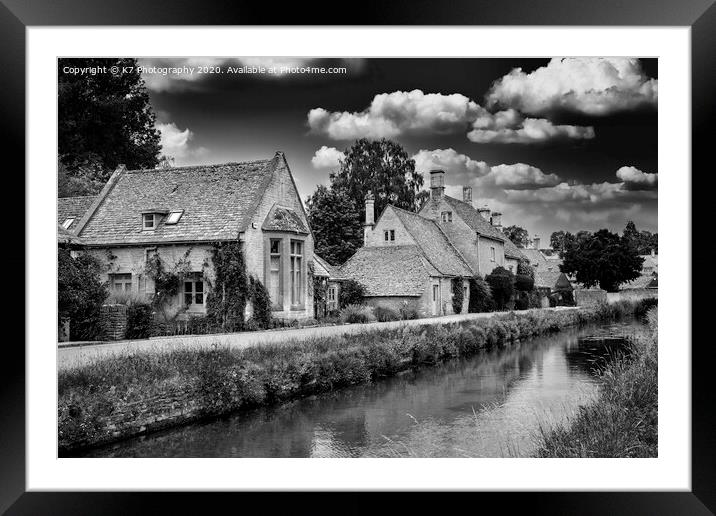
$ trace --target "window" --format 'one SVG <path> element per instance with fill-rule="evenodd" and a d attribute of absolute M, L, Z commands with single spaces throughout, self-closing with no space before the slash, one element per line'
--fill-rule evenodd
<path fill-rule="evenodd" d="M 290 268 L 291 290 L 291 306 L 296 307 L 303 305 L 303 289 L 302 274 L 303 242 L 295 240 L 291 240 L 290 247 Z"/>
<path fill-rule="evenodd" d="M 385 241 L 394 241 L 395 239 L 395 230 L 387 230 L 385 231 L 384 232 L 384 237 Z"/>
<path fill-rule="evenodd" d="M 445 212 L 441 212 L 441 218 L 442 222 L 452 222 L 452 212 L 450 211 L 443 211 Z"/>
<path fill-rule="evenodd" d="M 154 230 L 158 224 L 159 215 L 154 213 L 146 213 L 142 215 L 142 230 Z"/>
<path fill-rule="evenodd" d="M 395 240 L 395 230 L 390 230 L 390 240 L 393 241 Z"/>
<path fill-rule="evenodd" d="M 183 214 L 183 210 L 180 211 L 174 211 L 170 212 L 165 222 L 166 225 L 176 225 Z"/>
<path fill-rule="evenodd" d="M 68 218 L 62 223 L 62 227 L 67 230 L 68 230 L 75 220 L 74 218 Z"/>
<path fill-rule="evenodd" d="M 385 241 L 389 241 L 389 231 L 385 231 L 384 233 L 384 237 Z"/>
<path fill-rule="evenodd" d="M 204 305 L 204 288 L 203 277 L 199 274 L 195 274 L 186 278 L 184 282 L 184 304 L 190 308 L 193 306 Z"/>
<path fill-rule="evenodd" d="M 131 292 L 132 284 L 132 277 L 131 273 L 123 273 L 121 274 L 110 274 L 110 286 L 112 291 L 119 292 Z"/>
<path fill-rule="evenodd" d="M 269 292 L 272 302 L 273 307 L 281 309 L 283 304 L 281 293 L 281 245 L 282 241 L 279 239 L 270 239 L 269 288 Z"/>
<path fill-rule="evenodd" d="M 491 252 L 490 258 L 492 262 L 495 262 L 496 260 L 496 252 L 495 247 L 490 247 L 490 254 Z"/>

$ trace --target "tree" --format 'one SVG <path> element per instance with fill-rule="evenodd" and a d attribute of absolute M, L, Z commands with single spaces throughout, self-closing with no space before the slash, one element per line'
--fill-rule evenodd
<path fill-rule="evenodd" d="M 512 272 L 502 267 L 498 266 L 488 275 L 485 278 L 490 287 L 492 295 L 498 309 L 504 309 L 507 305 L 512 297 L 514 292 L 514 276 Z"/>
<path fill-rule="evenodd" d="M 584 284 L 587 288 L 597 285 L 601 288 L 610 292 L 616 291 L 620 285 L 639 277 L 643 261 L 638 255 L 637 250 L 623 237 L 603 229 L 588 236 L 584 236 L 565 252 L 563 257 L 562 272 L 569 274 L 575 274 L 577 282 Z"/>
<path fill-rule="evenodd" d="M 470 288 L 468 310 L 469 313 L 489 312 L 495 310 L 495 303 L 492 297 L 490 286 L 488 284 L 481 276 L 475 276 L 469 280 Z"/>
<path fill-rule="evenodd" d="M 108 295 L 106 285 L 100 281 L 100 263 L 93 257 L 85 253 L 73 259 L 68 249 L 58 248 L 58 316 L 60 323 L 70 320 L 70 335 L 72 340 L 94 340 L 101 337 L 102 330 L 100 322 L 100 309 Z"/>
<path fill-rule="evenodd" d="M 339 290 L 339 307 L 342 309 L 350 305 L 361 305 L 366 292 L 364 286 L 356 281 L 351 279 L 349 279 L 341 283 Z"/>
<path fill-rule="evenodd" d="M 534 288 L 534 278 L 527 275 L 517 274 L 515 277 L 515 289 L 519 291 L 526 292 L 531 292 Z"/>
<path fill-rule="evenodd" d="M 656 253 L 658 250 L 658 235 L 644 230 L 638 231 L 633 221 L 629 221 L 626 225 L 624 230 L 621 236 L 641 255 L 650 254 L 653 249 Z"/>
<path fill-rule="evenodd" d="M 86 188 L 82 193 L 88 194 L 97 193 L 98 189 L 93 180 L 99 175 L 99 183 L 103 185 L 120 162 L 131 169 L 154 167 L 158 162 L 160 150 L 160 134 L 155 127 L 156 118 L 151 106 L 148 92 L 137 66 L 136 59 L 112 58 L 69 59 L 61 58 L 58 64 L 58 138 L 59 158 L 66 168 L 67 178 L 77 178 Z M 67 73 L 68 68 L 95 69 L 98 73 Z M 112 67 L 117 67 L 120 72 L 112 72 Z M 61 183 L 60 192 L 66 187 Z"/>
<path fill-rule="evenodd" d="M 503 233 L 516 245 L 523 248 L 527 247 L 529 240 L 529 236 L 527 230 L 521 227 L 513 225 L 503 229 Z"/>
<path fill-rule="evenodd" d="M 517 275 L 522 275 L 527 276 L 532 279 L 534 279 L 534 273 L 535 275 L 534 269 L 530 264 L 528 260 L 524 258 L 520 258 L 518 262 L 516 271 Z"/>
<path fill-rule="evenodd" d="M 349 197 L 344 192 L 319 185 L 315 192 L 307 199 L 308 220 L 315 239 L 315 252 L 331 264 L 336 265 L 344 263 L 362 245 L 362 232 L 360 211 Z"/>

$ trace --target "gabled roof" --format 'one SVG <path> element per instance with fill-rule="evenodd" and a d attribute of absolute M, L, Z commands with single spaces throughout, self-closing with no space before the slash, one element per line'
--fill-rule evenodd
<path fill-rule="evenodd" d="M 535 270 L 535 287 L 549 287 L 550 289 L 565 288 L 571 288 L 571 284 L 565 274 L 559 271 L 540 270 L 539 268 Z"/>
<path fill-rule="evenodd" d="M 282 153 L 277 153 L 273 159 L 211 165 L 166 168 L 130 171 L 117 170 L 88 212 L 89 216 L 78 230 L 85 242 L 90 245 L 217 241 L 237 239 L 240 232 L 246 229 L 280 159 L 285 159 Z M 171 225 L 160 223 L 154 231 L 142 231 L 141 213 L 147 210 L 173 211 L 183 209 L 183 215 L 177 224 Z"/>
<path fill-rule="evenodd" d="M 473 273 L 435 221 L 391 205 L 388 207 L 393 209 L 401 222 L 431 264 L 440 274 L 448 276 L 472 276 Z"/>
<path fill-rule="evenodd" d="M 294 232 L 300 234 L 308 234 L 309 232 L 307 228 L 298 214 L 293 209 L 275 204 L 274 204 L 263 223 L 262 229 L 268 231 L 279 231 Z"/>
<path fill-rule="evenodd" d="M 367 296 L 421 296 L 426 287 L 426 281 L 429 276 L 439 275 L 438 271 L 431 265 L 417 246 L 386 246 L 362 247 L 336 271 L 341 278 L 352 279 L 365 286 Z"/>
<path fill-rule="evenodd" d="M 518 259 L 526 259 L 525 255 L 521 252 L 522 250 L 517 247 L 509 238 L 505 238 L 504 251 L 505 256 L 508 257 Z"/>
<path fill-rule="evenodd" d="M 549 264 L 547 260 L 544 256 L 538 249 L 530 248 L 524 248 L 526 249 L 521 249 L 522 253 L 530 262 L 533 265 L 538 264 L 538 269 L 542 269 L 546 270 Z"/>
<path fill-rule="evenodd" d="M 314 266 L 314 275 L 324 277 L 334 277 L 334 267 L 329 264 L 325 260 L 315 253 L 313 254 Z"/>
<path fill-rule="evenodd" d="M 82 217 L 87 211 L 97 196 L 81 196 L 58 198 L 57 203 L 57 223 L 61 226 L 67 219 L 75 219 L 67 229 L 71 231 L 75 228 Z"/>

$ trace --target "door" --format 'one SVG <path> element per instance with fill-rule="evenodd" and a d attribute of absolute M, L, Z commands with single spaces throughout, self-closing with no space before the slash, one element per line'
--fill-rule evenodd
<path fill-rule="evenodd" d="M 439 309 L 440 305 L 439 296 L 439 285 L 433 285 L 432 288 L 432 303 L 433 307 L 432 314 L 435 315 L 439 315 Z"/>

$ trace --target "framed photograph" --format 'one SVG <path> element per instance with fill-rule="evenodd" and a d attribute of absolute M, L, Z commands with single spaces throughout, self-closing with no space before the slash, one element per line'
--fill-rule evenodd
<path fill-rule="evenodd" d="M 67 0 L 26 5 L 5 0 L 1 13 L 5 81 L 3 101 L 9 149 L 24 147 L 25 232 L 25 350 L 9 348 L 5 369 L 0 507 L 9 514 L 147 512 L 147 504 L 180 514 L 202 510 L 207 498 L 170 498 L 180 492 L 463 491 L 484 497 L 513 496 L 537 513 L 710 514 L 715 510 L 713 390 L 707 381 L 711 347 L 692 343 L 692 323 L 707 304 L 692 299 L 691 280 L 706 277 L 705 253 L 692 253 L 692 234 L 708 241 L 708 230 L 694 231 L 707 217 L 692 216 L 692 180 L 713 123 L 715 9 L 710 2 L 605 4 L 505 2 L 498 6 L 477 2 L 362 5 L 351 21 L 316 20 L 306 9 L 187 2 L 167 8 L 135 1 L 92 4 Z"/>

